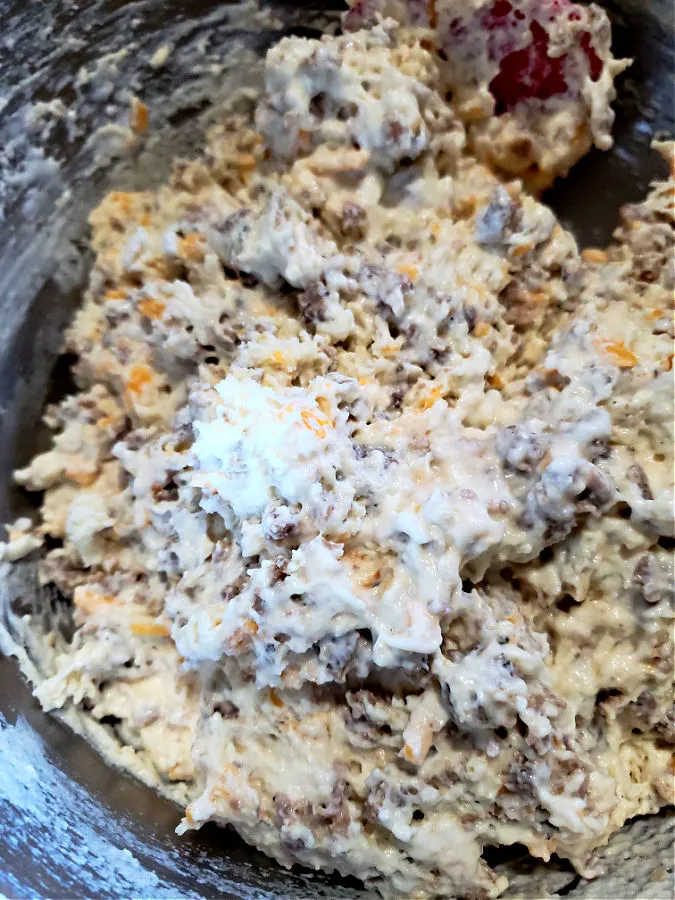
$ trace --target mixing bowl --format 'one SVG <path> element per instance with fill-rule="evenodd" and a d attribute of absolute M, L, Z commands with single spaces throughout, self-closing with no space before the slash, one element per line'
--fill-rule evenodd
<path fill-rule="evenodd" d="M 46 0 L 3 2 L 0 10 L 0 522 L 35 510 L 36 499 L 13 488 L 11 474 L 48 440 L 39 418 L 45 403 L 69 391 L 69 358 L 60 355 L 61 333 L 77 305 L 87 273 L 86 215 L 106 190 L 148 188 L 166 178 L 172 159 L 194 151 L 224 101 L 246 105 L 261 76 L 261 58 L 268 47 L 286 33 L 312 36 L 339 23 L 339 7 L 319 3 L 226 4 L 205 0 Z M 180 839 L 172 832 L 180 816 L 177 808 L 134 779 L 111 768 L 64 722 L 40 712 L 12 657 L 0 657 L 0 895 L 11 897 L 96 897 L 353 898 L 364 894 L 359 884 L 303 871 L 286 872 L 241 842 L 233 832 L 209 827 Z M 612 233 L 620 204 L 641 198 L 650 180 L 663 174 L 663 162 L 648 149 L 652 137 L 673 130 L 673 8 L 670 0 L 607 3 L 615 25 L 615 56 L 635 56 L 636 62 L 619 83 L 615 148 L 608 154 L 592 153 L 546 198 L 582 244 L 604 244 Z M 515 850 L 493 858 L 513 879 L 507 897 L 672 898 L 672 819 L 664 815 L 635 821 L 614 838 L 603 855 L 605 874 L 592 882 L 583 881 L 562 861 L 543 867 Z M 0 588 L 1 648 L 25 644 L 20 614 L 38 609 L 47 622 L 59 617 L 58 598 L 38 596 L 34 560 L 29 559 L 4 576 Z M 140 96 L 151 110 L 148 135 L 134 135 L 126 125 L 131 97 Z M 29 645 L 23 663 L 32 665 Z"/>

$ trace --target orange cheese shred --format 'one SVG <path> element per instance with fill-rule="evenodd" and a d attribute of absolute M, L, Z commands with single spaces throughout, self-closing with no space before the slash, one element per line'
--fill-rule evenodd
<path fill-rule="evenodd" d="M 124 289 L 116 288 L 108 291 L 103 297 L 104 302 L 126 299 L 127 293 Z"/>
<path fill-rule="evenodd" d="M 146 317 L 153 320 L 161 318 L 166 308 L 164 304 L 159 301 L 150 298 L 146 298 L 140 302 L 138 308 L 141 313 Z"/>
<path fill-rule="evenodd" d="M 151 370 L 147 366 L 141 365 L 134 365 L 131 370 L 127 385 L 129 392 L 136 395 L 140 395 L 147 385 L 151 384 L 153 379 Z"/>
<path fill-rule="evenodd" d="M 131 102 L 129 117 L 129 123 L 132 130 L 137 136 L 143 136 L 147 134 L 149 126 L 149 114 L 148 107 L 141 101 L 134 97 Z"/>
<path fill-rule="evenodd" d="M 630 349 L 626 347 L 623 341 L 615 341 L 611 342 L 603 342 L 601 345 L 605 353 L 610 357 L 613 364 L 620 368 L 624 369 L 633 368 L 638 362 L 638 358 Z"/>
<path fill-rule="evenodd" d="M 204 237 L 198 233 L 189 233 L 179 241 L 179 250 L 181 255 L 191 261 L 196 262 L 202 262 L 205 257 Z"/>
<path fill-rule="evenodd" d="M 443 391 L 439 388 L 434 388 L 426 397 L 422 398 L 420 405 L 423 410 L 427 410 L 431 408 L 437 401 L 441 399 L 443 395 Z"/>
<path fill-rule="evenodd" d="M 131 622 L 130 628 L 133 634 L 141 636 L 153 636 L 162 637 L 169 636 L 170 630 L 166 625 L 159 622 L 139 619 Z"/>
<path fill-rule="evenodd" d="M 581 255 L 583 260 L 589 263 L 598 264 L 602 264 L 608 262 L 608 254 L 600 248 L 590 247 L 582 250 Z"/>
<path fill-rule="evenodd" d="M 410 264 L 402 264 L 397 267 L 397 271 L 401 274 L 408 276 L 413 283 L 417 278 L 419 274 L 419 270 L 417 266 Z"/>

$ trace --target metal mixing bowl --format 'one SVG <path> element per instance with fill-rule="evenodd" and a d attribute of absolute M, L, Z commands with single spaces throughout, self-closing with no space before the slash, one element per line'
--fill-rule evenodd
<path fill-rule="evenodd" d="M 86 214 L 108 188 L 146 188 L 165 179 L 172 158 L 195 151 L 222 98 L 241 86 L 258 84 L 261 56 L 283 33 L 310 35 L 337 23 L 337 7 L 319 3 L 273 2 L 260 13 L 248 4 L 227 5 L 209 0 L 4 0 L 0 10 L 0 522 L 34 510 L 36 500 L 12 487 L 11 471 L 44 446 L 47 438 L 39 420 L 44 403 L 68 390 L 68 360 L 59 356 L 61 331 L 76 307 L 87 272 Z M 41 712 L 12 659 L 0 656 L 0 894 L 9 897 L 96 897 L 353 898 L 363 894 L 358 884 L 302 871 L 288 873 L 245 845 L 230 831 L 211 828 L 178 839 L 173 833 L 179 810 L 148 788 L 110 767 L 62 722 Z M 620 205 L 643 197 L 649 180 L 663 173 L 662 161 L 648 150 L 653 135 L 673 131 L 673 8 L 670 0 L 608 3 L 615 25 L 616 56 L 634 56 L 638 62 L 620 80 L 615 150 L 608 154 L 592 153 L 547 198 L 582 244 L 603 244 L 609 239 Z M 672 819 L 662 816 L 636 821 L 613 840 L 605 855 L 606 875 L 585 883 L 564 862 L 538 868 L 530 859 L 504 854 L 498 863 L 513 876 L 510 897 L 672 898 Z M 0 621 L 8 625 L 7 610 L 51 609 L 37 596 L 34 561 L 28 560 L 0 583 Z M 131 94 L 141 97 L 151 108 L 151 132 L 147 142 L 129 143 L 124 127 Z M 164 44 L 172 50 L 164 63 L 152 55 Z"/>

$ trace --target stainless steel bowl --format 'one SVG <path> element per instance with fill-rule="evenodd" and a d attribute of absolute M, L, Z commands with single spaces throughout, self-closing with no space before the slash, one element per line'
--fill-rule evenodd
<path fill-rule="evenodd" d="M 106 189 L 148 187 L 165 179 L 172 159 L 196 149 L 223 96 L 259 80 L 259 60 L 268 46 L 287 33 L 313 34 L 337 23 L 337 5 L 277 1 L 257 10 L 250 4 L 224 5 L 213 0 L 33 0 L 5 0 L 0 11 L 0 522 L 34 510 L 36 499 L 14 489 L 10 473 L 46 444 L 40 417 L 45 402 L 68 391 L 68 359 L 60 356 L 61 331 L 76 307 L 87 272 L 86 215 Z M 180 814 L 174 806 L 128 776 L 108 767 L 84 740 L 38 708 L 13 659 L 0 656 L 0 894 L 9 897 L 92 897 L 355 898 L 363 893 L 357 883 L 299 871 L 286 872 L 244 844 L 231 831 L 212 828 L 179 839 L 172 833 Z M 582 244 L 603 244 L 610 238 L 620 204 L 642 197 L 650 180 L 663 172 L 661 160 L 649 151 L 650 140 L 660 132 L 673 132 L 673 8 L 670 0 L 608 2 L 615 25 L 616 53 L 638 61 L 620 80 L 615 149 L 609 154 L 592 153 L 547 198 Z M 564 862 L 541 868 L 528 858 L 505 853 L 498 862 L 513 878 L 510 897 L 672 898 L 672 819 L 665 815 L 637 821 L 614 838 L 605 854 L 606 874 L 593 882 L 582 881 Z M 8 609 L 53 613 L 49 599 L 37 596 L 34 562 L 28 561 L 0 583 L 0 623 L 9 624 Z M 130 142 L 124 132 L 130 96 L 139 95 L 151 108 L 151 131 L 147 142 Z M 171 51 L 165 62 L 153 54 L 165 44 Z"/>

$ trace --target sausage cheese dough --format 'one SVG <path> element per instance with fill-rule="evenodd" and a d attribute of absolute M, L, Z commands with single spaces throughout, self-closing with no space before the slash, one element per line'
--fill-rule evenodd
<path fill-rule="evenodd" d="M 673 359 L 673 180 L 654 185 L 645 202 L 626 208 L 613 245 L 582 251 L 535 195 L 594 145 L 610 147 L 612 79 L 625 63 L 611 59 L 606 14 L 565 0 L 359 1 L 346 16 L 344 33 L 319 40 L 285 38 L 267 54 L 265 88 L 253 117 L 225 117 L 196 161 L 177 163 L 170 183 L 156 192 L 109 194 L 91 216 L 94 263 L 85 300 L 66 336 L 78 390 L 46 412 L 54 444 L 15 475 L 19 483 L 44 494 L 38 523 L 15 522 L 3 555 L 13 560 L 41 546 L 40 579 L 71 601 L 75 631 L 52 655 L 35 691 L 46 710 L 70 708 L 104 724 L 120 744 L 120 764 L 140 759 L 159 789 L 185 798 L 182 832 L 211 821 L 233 824 L 244 838 L 280 861 L 351 874 L 390 898 L 497 897 L 507 885 L 483 857 L 484 848 L 519 843 L 542 861 L 557 853 L 590 877 L 595 851 L 631 816 L 654 812 L 672 799 Z"/>

